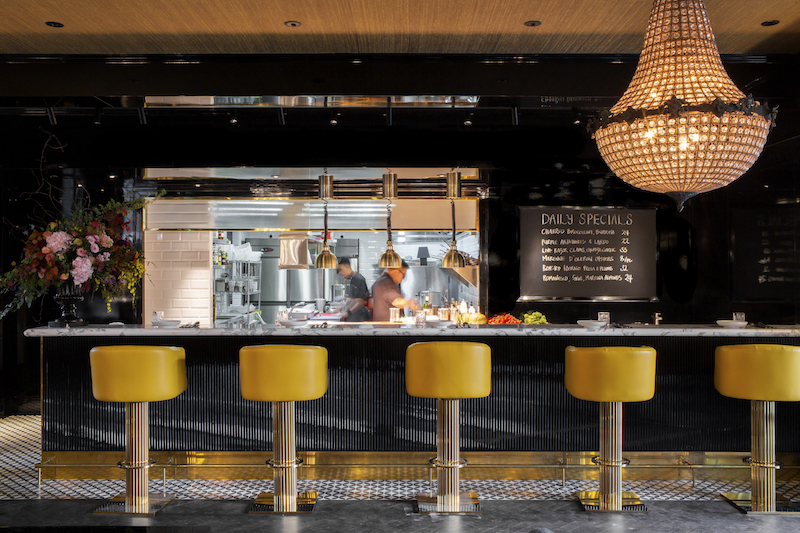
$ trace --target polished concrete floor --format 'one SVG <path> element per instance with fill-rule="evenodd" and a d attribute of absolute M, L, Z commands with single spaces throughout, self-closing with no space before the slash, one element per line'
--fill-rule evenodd
<path fill-rule="evenodd" d="M 800 531 L 800 516 L 783 516 L 743 515 L 726 502 L 668 502 L 664 501 L 648 502 L 649 511 L 645 513 L 586 513 L 574 501 L 535 501 L 531 502 L 485 501 L 481 515 L 414 515 L 411 502 L 361 501 L 321 501 L 313 514 L 289 516 L 245 514 L 249 503 L 244 501 L 218 501 L 178 500 L 171 503 L 157 516 L 144 518 L 115 515 L 93 515 L 92 510 L 101 502 L 97 500 L 29 500 L 24 501 L 0 501 L 0 528 L 12 528 L 4 531 L 56 531 L 60 532 L 113 530 L 128 531 L 150 531 L 162 533 L 240 532 L 253 531 L 296 533 L 314 532 L 359 533 L 382 533 L 392 531 L 462 533 L 513 532 L 536 533 L 620 533 L 624 532 L 727 533 L 742 532 L 795 533 Z"/>

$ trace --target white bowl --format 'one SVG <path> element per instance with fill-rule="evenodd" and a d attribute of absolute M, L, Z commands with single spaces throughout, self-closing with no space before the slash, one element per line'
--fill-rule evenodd
<path fill-rule="evenodd" d="M 741 329 L 747 326 L 748 322 L 744 321 L 724 320 L 717 320 L 716 323 L 724 328 L 729 329 Z"/>
<path fill-rule="evenodd" d="M 304 320 L 281 320 L 277 322 L 284 327 L 299 327 L 303 326 L 308 322 Z"/>
<path fill-rule="evenodd" d="M 593 320 L 578 320 L 577 323 L 581 326 L 587 329 L 599 329 L 607 325 L 605 321 Z"/>
<path fill-rule="evenodd" d="M 153 321 L 152 324 L 154 327 L 165 328 L 175 328 L 180 325 L 181 321 L 179 320 L 164 320 L 162 321 Z"/>

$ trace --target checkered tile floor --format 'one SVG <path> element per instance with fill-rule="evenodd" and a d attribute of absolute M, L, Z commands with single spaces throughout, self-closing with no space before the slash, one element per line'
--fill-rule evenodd
<path fill-rule="evenodd" d="M 37 471 L 34 466 L 40 459 L 40 439 L 41 417 L 37 415 L 19 415 L 0 419 L 0 500 L 18 500 L 39 498 L 54 499 L 104 499 L 124 491 L 124 480 L 44 480 L 39 488 Z M 413 499 L 417 493 L 431 491 L 432 487 L 427 480 L 300 480 L 297 487 L 301 491 L 317 491 L 321 500 L 360 500 L 407 501 Z M 563 487 L 560 480 L 463 480 L 461 490 L 477 492 L 481 500 L 574 500 L 573 493 L 580 490 L 596 490 L 596 481 L 567 480 Z M 693 487 L 691 481 L 631 481 L 625 483 L 624 489 L 634 491 L 644 501 L 718 501 L 720 492 L 738 492 L 749 491 L 749 482 L 698 481 Z M 165 488 L 161 482 L 151 481 L 151 491 L 175 493 L 179 499 L 209 499 L 226 500 L 253 499 L 259 492 L 272 490 L 272 482 L 268 480 L 217 480 L 179 479 L 167 480 Z M 791 499 L 800 499 L 800 480 L 778 483 L 778 492 Z"/>

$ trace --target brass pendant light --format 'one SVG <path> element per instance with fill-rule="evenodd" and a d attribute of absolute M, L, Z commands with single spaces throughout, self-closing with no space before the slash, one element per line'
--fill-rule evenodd
<path fill-rule="evenodd" d="M 682 209 L 683 202 L 695 195 L 726 186 L 746 172 L 760 155 L 775 118 L 777 108 L 771 109 L 748 97 L 734 85 L 722 63 L 703 0 L 654 0 L 641 55 L 632 81 L 620 100 L 600 119 L 594 134 L 601 155 L 612 171 L 625 182 L 643 190 L 668 194 Z"/>
<path fill-rule="evenodd" d="M 393 248 L 391 228 L 391 204 L 387 204 L 387 234 L 388 238 L 386 251 L 380 257 L 378 265 L 379 268 L 400 268 L 402 265 L 402 261 L 399 255 L 395 252 Z"/>
<path fill-rule="evenodd" d="M 464 256 L 457 250 L 456 241 L 456 229 L 455 206 L 454 200 L 451 200 L 452 226 L 452 238 L 449 251 L 447 252 L 443 258 L 441 266 L 444 268 L 453 268 L 464 267 L 466 263 Z"/>
<path fill-rule="evenodd" d="M 328 221 L 327 200 L 324 203 L 324 225 L 323 246 L 321 251 L 315 260 L 315 268 L 320 269 L 335 269 L 338 265 L 337 259 L 330 250 L 328 242 Z"/>

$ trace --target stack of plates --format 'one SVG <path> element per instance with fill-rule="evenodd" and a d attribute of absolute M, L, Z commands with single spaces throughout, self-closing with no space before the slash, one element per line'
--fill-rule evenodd
<path fill-rule="evenodd" d="M 595 320 L 578 320 L 577 323 L 581 326 L 587 329 L 599 329 L 607 325 L 605 321 Z"/>
<path fill-rule="evenodd" d="M 305 320 L 281 320 L 277 322 L 282 326 L 287 327 L 299 327 L 303 326 L 308 322 Z"/>
<path fill-rule="evenodd" d="M 748 322 L 744 321 L 724 320 L 717 320 L 717 324 L 722 327 L 728 329 L 739 329 L 743 328 L 747 326 Z"/>
<path fill-rule="evenodd" d="M 161 321 L 153 321 L 152 323 L 153 327 L 164 328 L 177 328 L 180 324 L 180 320 L 165 320 Z"/>

